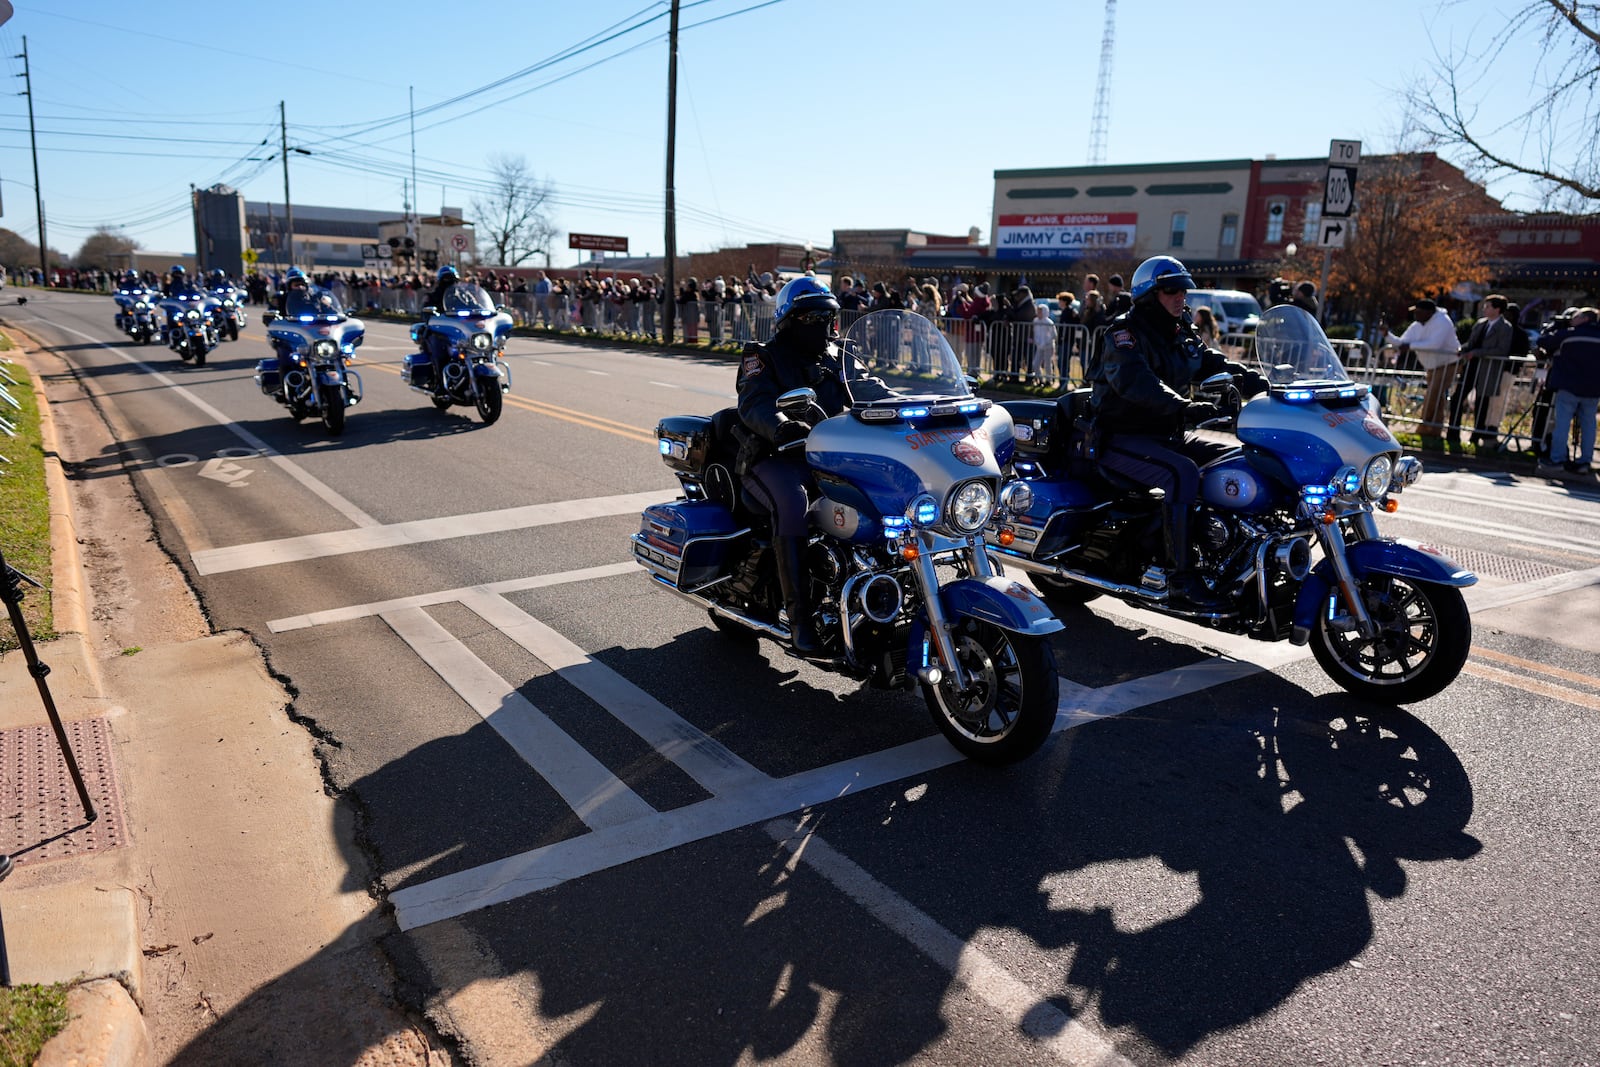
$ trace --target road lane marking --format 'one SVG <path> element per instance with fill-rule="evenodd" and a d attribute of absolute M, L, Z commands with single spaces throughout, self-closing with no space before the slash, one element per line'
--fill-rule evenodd
<path fill-rule="evenodd" d="M 803 862 L 890 930 L 901 937 L 992 1007 L 1007 1023 L 1038 1043 L 1064 1063 L 1100 1067 L 1134 1067 L 1107 1041 L 1064 1013 L 981 950 L 967 943 L 817 836 L 809 826 L 809 814 L 793 824 L 788 820 L 769 821 L 763 829 L 798 862 Z"/>
<path fill-rule="evenodd" d="M 638 573 L 638 563 L 631 560 L 619 563 L 469 586 L 360 605 L 349 606 L 272 620 L 267 623 L 270 632 L 282 632 L 359 619 L 405 608 L 429 606 L 459 601 L 473 592 L 502 596 L 506 594 L 570 583 L 596 580 L 628 573 Z"/>
<path fill-rule="evenodd" d="M 767 776 L 606 665 L 594 660 L 582 648 L 501 596 L 474 591 L 462 597 L 460 602 L 559 674 L 561 678 L 595 702 L 708 791 L 717 795 L 767 780 Z"/>
<path fill-rule="evenodd" d="M 262 439 L 238 425 L 222 412 L 165 374 L 113 346 L 85 333 L 45 319 L 54 328 L 80 337 L 111 352 L 153 378 L 193 405 L 219 425 L 236 435 L 265 459 L 271 462 L 359 527 L 376 527 L 381 523 L 290 460 L 280 454 Z"/>
<path fill-rule="evenodd" d="M 654 445 L 657 440 L 653 430 L 558 406 L 550 403 L 508 393 L 504 395 L 504 404 L 578 425 L 607 432 L 643 443 Z M 372 364 L 370 368 L 401 376 L 400 367 L 384 364 Z"/>
<path fill-rule="evenodd" d="M 1469 659 L 1463 669 L 1464 673 L 1512 687 L 1533 694 L 1563 701 L 1600 712 L 1600 696 L 1582 692 L 1498 668 L 1474 663 Z"/>
<path fill-rule="evenodd" d="M 1413 509 L 1405 512 L 1397 512 L 1393 517 L 1394 521 L 1416 523 L 1487 535 L 1515 543 L 1557 548 L 1583 555 L 1600 557 L 1600 549 L 1594 541 L 1577 541 L 1519 527 L 1482 520 L 1468 520 L 1418 513 Z"/>
<path fill-rule="evenodd" d="M 492 728 L 561 796 L 584 823 L 594 831 L 627 824 L 655 814 L 654 809 L 420 607 L 383 613 L 380 617 Z"/>
<path fill-rule="evenodd" d="M 1499 651 L 1478 646 L 1473 646 L 1472 657 L 1491 660 L 1509 666 L 1518 667 L 1528 671 L 1551 676 L 1581 685 L 1600 688 L 1600 678 L 1527 659 Z"/>
<path fill-rule="evenodd" d="M 654 490 L 638 493 L 565 501 L 321 533 L 198 551 L 190 556 L 199 574 L 214 574 L 332 556 L 426 543 L 432 541 L 488 534 L 642 512 L 644 508 L 670 498 L 671 490 Z"/>
<path fill-rule="evenodd" d="M 1427 498 L 1436 498 L 1483 504 L 1496 509 L 1556 518 L 1565 521 L 1585 524 L 1600 525 L 1600 513 L 1591 515 L 1579 513 L 1569 504 L 1564 506 L 1559 502 L 1553 502 L 1549 505 L 1510 500 L 1484 494 L 1427 488 L 1415 486 L 1405 492 L 1409 493 L 1416 492 Z"/>
<path fill-rule="evenodd" d="M 965 759 L 938 734 L 780 779 L 772 779 L 664 813 L 655 813 L 635 822 L 603 829 L 390 892 L 400 929 L 409 930 L 527 895 L 603 870 L 910 777 L 921 776 Z M 1054 733 L 1260 673 L 1264 667 L 1234 661 L 1211 661 L 1096 690 L 1063 684 Z"/>

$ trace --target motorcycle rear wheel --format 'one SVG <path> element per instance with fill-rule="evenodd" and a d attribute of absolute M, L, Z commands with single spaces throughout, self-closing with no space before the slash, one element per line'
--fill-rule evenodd
<path fill-rule="evenodd" d="M 957 656 L 973 687 L 967 694 L 956 692 L 948 675 L 936 685 L 922 684 L 924 698 L 936 724 L 949 742 L 969 759 L 989 765 L 1008 765 L 1032 755 L 1049 737 L 1055 722 L 1060 689 L 1052 649 L 1045 638 L 1011 632 L 981 620 L 966 618 L 951 631 Z"/>
<path fill-rule="evenodd" d="M 484 424 L 490 425 L 497 421 L 503 411 L 503 396 L 498 380 L 488 385 L 480 387 L 475 399 L 475 406 Z"/>
<path fill-rule="evenodd" d="M 1366 641 L 1359 633 L 1329 630 L 1325 612 L 1321 612 L 1310 642 L 1317 661 L 1334 681 L 1356 696 L 1379 703 L 1410 704 L 1436 695 L 1454 682 L 1466 660 L 1471 642 L 1471 618 L 1459 588 L 1381 574 L 1368 574 L 1359 583 L 1364 604 L 1381 631 L 1376 641 Z"/>
<path fill-rule="evenodd" d="M 335 385 L 325 385 L 321 387 L 319 399 L 321 412 L 321 421 L 330 436 L 338 436 L 344 431 L 346 411 L 342 387 Z"/>

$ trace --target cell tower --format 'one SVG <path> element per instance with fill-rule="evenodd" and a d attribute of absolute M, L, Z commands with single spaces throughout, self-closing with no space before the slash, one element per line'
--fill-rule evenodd
<path fill-rule="evenodd" d="M 1109 121 L 1110 92 L 1114 46 L 1115 0 L 1106 0 L 1104 28 L 1087 163 L 1091 165 L 1104 164 Z"/>

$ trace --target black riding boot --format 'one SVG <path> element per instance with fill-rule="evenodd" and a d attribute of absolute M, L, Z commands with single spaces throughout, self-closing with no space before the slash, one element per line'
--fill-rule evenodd
<path fill-rule="evenodd" d="M 791 639 L 794 652 L 802 657 L 814 657 L 823 654 L 824 646 L 812 619 L 814 608 L 809 595 L 809 583 L 803 560 L 806 539 L 795 537 L 774 537 L 773 546 L 776 566 L 791 633 Z"/>

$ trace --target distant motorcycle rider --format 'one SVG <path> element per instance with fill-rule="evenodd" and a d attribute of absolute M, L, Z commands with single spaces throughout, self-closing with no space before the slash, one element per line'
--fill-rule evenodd
<path fill-rule="evenodd" d="M 1188 318 L 1184 294 L 1196 286 L 1185 265 L 1170 256 L 1155 256 L 1141 263 L 1134 273 L 1130 292 L 1133 308 L 1110 322 L 1099 353 L 1087 374 L 1093 389 L 1091 405 L 1097 460 L 1104 469 L 1165 493 L 1162 504 L 1168 587 L 1203 609 L 1221 603 L 1191 568 L 1187 519 L 1199 493 L 1199 467 L 1226 452 L 1229 446 L 1186 436 L 1184 429 L 1223 414 L 1214 403 L 1190 400 L 1191 384 L 1216 373 L 1232 372 L 1242 394 L 1249 397 L 1267 388 L 1266 379 L 1203 344 Z"/>
<path fill-rule="evenodd" d="M 162 288 L 163 295 L 168 299 L 181 300 L 204 296 L 202 291 L 180 263 L 172 267 Z M 177 349 L 177 317 L 179 313 L 179 304 L 163 304 L 166 315 L 166 321 L 163 325 L 163 341 L 170 347 Z"/>
<path fill-rule="evenodd" d="M 811 276 L 801 276 L 785 284 L 775 297 L 774 337 L 765 344 L 747 344 L 737 377 L 738 413 L 745 429 L 738 465 L 746 489 L 771 516 L 776 565 L 795 654 L 802 656 L 820 656 L 825 648 L 816 628 L 804 553 L 807 542 L 811 478 L 802 443 L 816 422 L 844 411 L 851 400 L 839 373 L 836 325 L 839 303 L 827 288 Z M 791 418 L 778 410 L 777 401 L 782 394 L 801 387 L 815 390 L 817 399 L 808 419 Z"/>
<path fill-rule="evenodd" d="M 448 338 L 428 328 L 425 322 L 422 341 L 432 360 L 433 368 L 433 391 L 436 396 L 443 396 L 446 392 L 444 380 L 444 369 L 451 359 Z M 437 312 L 442 310 L 445 294 L 461 280 L 455 268 L 447 264 L 439 269 L 435 285 L 424 301 L 423 307 L 432 307 Z"/>
<path fill-rule="evenodd" d="M 309 280 L 304 272 L 298 267 L 292 267 L 285 273 L 283 286 L 278 292 L 275 305 L 279 315 L 287 317 L 291 294 L 299 294 L 303 297 L 310 292 Z M 269 338 L 277 356 L 280 372 L 285 373 L 293 367 L 290 348 L 287 343 L 271 337 L 269 331 Z"/>

